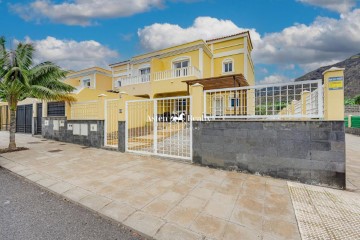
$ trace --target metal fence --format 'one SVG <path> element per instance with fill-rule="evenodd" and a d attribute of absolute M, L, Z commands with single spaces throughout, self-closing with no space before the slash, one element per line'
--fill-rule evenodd
<path fill-rule="evenodd" d="M 127 101 L 126 104 L 126 150 L 130 152 L 144 153 L 183 159 L 192 160 L 192 120 L 190 116 L 191 110 L 191 97 L 174 97 L 172 98 L 164 98 L 143 100 Z"/>
<path fill-rule="evenodd" d="M 103 107 L 99 106 L 100 102 L 96 100 L 92 101 L 80 102 L 71 103 L 71 119 L 76 120 L 95 120 L 99 119 L 101 115 L 100 116 L 99 112 L 102 108 Z"/>
<path fill-rule="evenodd" d="M 323 118 L 323 91 L 322 80 L 310 80 L 300 82 L 277 84 L 262 85 L 242 87 L 221 89 L 208 90 L 204 91 L 204 119 L 250 119 L 254 118 L 263 119 L 281 119 L 304 118 Z"/>

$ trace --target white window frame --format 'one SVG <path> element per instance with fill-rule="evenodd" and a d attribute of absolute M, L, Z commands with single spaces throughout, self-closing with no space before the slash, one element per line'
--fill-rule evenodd
<path fill-rule="evenodd" d="M 92 87 L 91 84 L 91 78 L 86 78 L 82 79 L 82 86 L 84 87 L 91 88 Z M 85 81 L 87 83 L 89 83 L 89 85 L 85 85 Z"/>
<path fill-rule="evenodd" d="M 172 60 L 172 69 L 176 69 L 174 65 L 174 64 L 179 62 L 188 61 L 189 63 L 188 62 L 188 67 L 191 67 L 192 66 L 191 57 L 187 56 L 180 56 L 182 57 L 178 57 Z"/>
<path fill-rule="evenodd" d="M 222 74 L 230 74 L 235 72 L 235 68 L 234 59 L 232 58 L 227 58 L 223 60 L 222 63 Z M 232 64 L 232 71 L 225 72 L 225 64 L 227 64 L 230 63 Z"/>

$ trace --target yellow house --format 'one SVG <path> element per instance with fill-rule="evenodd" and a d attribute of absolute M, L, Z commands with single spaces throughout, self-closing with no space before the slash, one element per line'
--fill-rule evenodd
<path fill-rule="evenodd" d="M 111 90 L 112 88 L 112 75 L 111 71 L 98 67 L 94 67 L 90 68 L 74 72 L 74 71 L 69 72 L 67 76 L 64 80 L 64 82 L 74 87 L 76 87 L 77 90 L 74 92 L 80 92 L 81 90 L 86 88 L 99 90 L 104 91 Z"/>
<path fill-rule="evenodd" d="M 246 83 L 245 85 L 255 85 L 254 67 L 251 55 L 253 48 L 249 32 L 248 31 L 233 35 L 209 40 L 202 39 L 152 52 L 133 57 L 129 60 L 116 63 L 110 65 L 112 71 L 113 81 L 113 90 L 126 93 L 137 97 L 150 98 L 181 96 L 189 95 L 188 85 L 185 81 L 200 79 L 209 79 L 214 81 L 225 76 L 233 76 L 241 74 Z"/>

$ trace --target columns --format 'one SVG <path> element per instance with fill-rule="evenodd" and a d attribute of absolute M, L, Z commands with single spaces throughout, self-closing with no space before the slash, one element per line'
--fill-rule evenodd
<path fill-rule="evenodd" d="M 202 120 L 203 114 L 205 114 L 204 107 L 204 86 L 198 83 L 195 84 L 190 86 L 189 91 L 190 89 L 190 96 L 192 97 L 191 104 L 191 115 L 192 119 L 199 121 Z"/>

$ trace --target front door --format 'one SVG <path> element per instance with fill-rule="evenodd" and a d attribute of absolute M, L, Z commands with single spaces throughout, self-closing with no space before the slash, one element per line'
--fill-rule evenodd
<path fill-rule="evenodd" d="M 213 116 L 222 116 L 224 112 L 224 102 L 223 97 L 217 96 L 215 97 L 213 97 L 212 108 L 212 112 Z"/>

